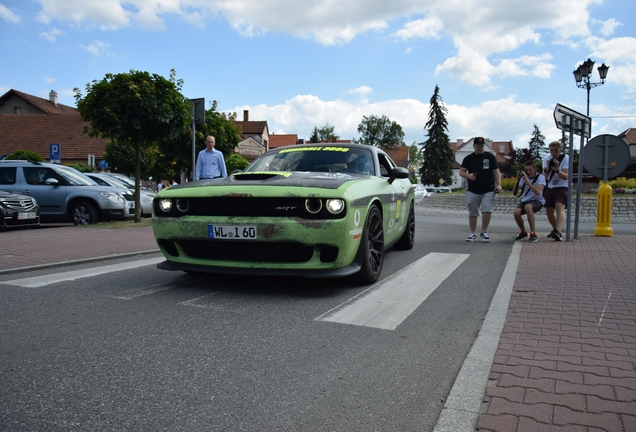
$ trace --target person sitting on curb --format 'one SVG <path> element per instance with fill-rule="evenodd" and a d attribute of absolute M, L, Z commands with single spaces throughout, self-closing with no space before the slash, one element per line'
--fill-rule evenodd
<path fill-rule="evenodd" d="M 521 199 L 514 211 L 514 217 L 516 222 L 520 229 L 520 233 L 515 238 L 515 240 L 521 240 L 529 235 L 525 228 L 522 216 L 526 213 L 530 230 L 529 242 L 537 242 L 538 240 L 535 230 L 535 213 L 539 212 L 545 203 L 543 195 L 543 189 L 546 184 L 545 176 L 537 171 L 536 165 L 534 160 L 530 160 L 525 163 L 525 169 L 519 173 L 519 180 L 515 186 L 513 193 L 516 197 L 520 188 L 521 190 Z"/>

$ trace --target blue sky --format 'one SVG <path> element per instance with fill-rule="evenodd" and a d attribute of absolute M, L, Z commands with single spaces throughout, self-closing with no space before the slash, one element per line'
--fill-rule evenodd
<path fill-rule="evenodd" d="M 636 123 L 636 36 L 632 22 L 636 14 L 636 2 L 619 0 L 355 0 L 0 0 L 0 45 L 4 61 L 0 73 L 0 95 L 12 88 L 47 99 L 50 89 L 59 93 L 59 102 L 74 107 L 73 87 L 84 89 L 88 82 L 102 79 L 106 74 L 142 70 L 168 77 L 172 68 L 184 82 L 184 96 L 218 101 L 220 111 L 237 113 L 240 120 L 247 109 L 251 120 L 267 120 L 271 133 L 295 133 L 308 139 L 314 126 L 332 125 L 342 139 L 358 138 L 357 127 L 364 115 L 386 116 L 403 126 L 406 144 L 424 141 L 430 99 L 437 84 L 448 112 L 450 140 L 482 136 L 498 141 L 512 140 L 516 147 L 526 147 L 536 123 L 548 142 L 561 137 L 552 117 L 556 102 L 586 113 L 586 91 L 576 87 L 572 71 L 588 57 L 597 62 L 591 81 L 599 81 L 596 67 L 604 63 L 610 66 L 606 84 L 591 90 L 590 114 L 593 119 L 593 134 L 619 134 Z"/>

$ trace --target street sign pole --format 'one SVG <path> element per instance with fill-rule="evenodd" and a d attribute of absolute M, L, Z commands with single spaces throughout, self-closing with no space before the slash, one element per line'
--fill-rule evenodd
<path fill-rule="evenodd" d="M 568 165 L 568 189 L 566 225 L 566 241 L 570 241 L 571 212 L 572 194 L 573 156 L 573 135 L 579 135 L 581 138 L 579 157 L 581 162 L 583 159 L 583 144 L 585 137 L 589 137 L 591 133 L 591 119 L 587 116 L 571 109 L 560 104 L 556 104 L 553 115 L 557 128 L 564 131 L 569 132 Z M 574 238 L 578 238 L 578 223 L 580 207 L 582 174 L 580 161 L 577 190 L 575 220 L 575 229 Z"/>

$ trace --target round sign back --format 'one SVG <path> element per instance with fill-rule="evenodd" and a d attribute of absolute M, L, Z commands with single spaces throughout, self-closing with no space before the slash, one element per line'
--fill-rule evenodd
<path fill-rule="evenodd" d="M 591 175 L 604 179 L 604 166 L 607 166 L 607 178 L 614 178 L 621 174 L 627 167 L 630 161 L 630 153 L 628 145 L 621 139 L 614 135 L 606 134 L 596 136 L 590 140 L 584 148 L 584 167 Z M 606 145 L 608 150 L 607 155 L 607 160 L 604 160 L 605 156 L 605 149 Z"/>

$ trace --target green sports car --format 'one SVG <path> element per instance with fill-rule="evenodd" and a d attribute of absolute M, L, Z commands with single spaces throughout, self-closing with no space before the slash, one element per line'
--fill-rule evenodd
<path fill-rule="evenodd" d="M 364 284 L 378 281 L 383 265 L 385 250 L 391 246 L 397 249 L 411 249 L 414 244 L 415 223 L 414 210 L 414 187 L 408 178 L 410 171 L 396 165 L 382 149 L 364 145 L 306 144 L 278 148 L 267 152 L 255 160 L 243 172 L 234 172 L 227 178 L 200 180 L 162 190 L 155 196 L 153 204 L 153 229 L 156 240 L 166 260 L 158 265 L 160 269 L 236 274 L 279 275 L 314 277 L 343 277 L 355 274 Z"/>

